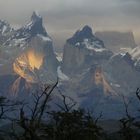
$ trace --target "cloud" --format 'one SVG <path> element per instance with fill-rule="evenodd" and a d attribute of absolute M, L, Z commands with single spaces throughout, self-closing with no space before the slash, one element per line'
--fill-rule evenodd
<path fill-rule="evenodd" d="M 51 20 L 51 25 L 55 24 L 55 29 L 58 24 L 58 27 L 62 26 L 65 27 L 65 26 L 71 28 L 70 26 L 72 23 L 75 27 L 75 24 L 81 24 L 82 21 L 83 25 L 85 22 L 91 24 L 91 22 L 96 23 L 94 24 L 98 23 L 98 26 L 103 25 L 101 24 L 105 23 L 105 26 L 113 26 L 116 24 L 121 24 L 121 21 L 126 22 L 122 20 L 124 19 L 132 22 L 131 18 L 132 19 L 139 17 L 139 15 L 140 9 L 136 3 L 140 3 L 139 0 L 58 0 L 10 0 L 12 1 L 6 0 L 0 0 L 0 17 L 9 21 L 10 23 L 15 24 L 23 24 L 28 21 L 31 14 L 33 10 L 38 10 L 48 23 L 49 25 Z"/>
<path fill-rule="evenodd" d="M 65 41 L 65 39 L 72 35 L 75 31 L 76 30 L 87 24 L 93 27 L 94 31 L 99 30 L 135 30 L 136 33 L 140 29 L 139 24 L 140 26 L 140 10 L 139 5 L 140 7 L 140 1 L 138 0 L 0 0 L 0 18 L 5 19 L 15 26 L 23 25 L 27 22 L 28 22 L 31 15 L 34 10 L 38 10 L 43 17 L 47 30 L 56 40 L 60 40 L 61 41 L 57 44 L 63 44 Z"/>
<path fill-rule="evenodd" d="M 131 16 L 131 15 L 135 17 L 140 17 L 139 12 L 140 14 L 140 1 L 138 0 L 120 0 L 119 6 L 122 8 L 123 12 L 125 12 L 125 14 Z"/>

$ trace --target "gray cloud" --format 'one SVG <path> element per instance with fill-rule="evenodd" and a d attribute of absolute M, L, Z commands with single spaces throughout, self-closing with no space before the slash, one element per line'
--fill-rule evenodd
<path fill-rule="evenodd" d="M 140 19 L 140 14 L 139 16 L 140 10 L 140 0 L 120 0 L 120 3 L 119 4 L 123 11 L 124 13 L 125 11 L 125 14 L 130 16 L 139 17 Z"/>
<path fill-rule="evenodd" d="M 140 26 L 139 28 L 140 22 L 140 10 L 139 5 L 140 7 L 140 1 L 138 0 L 0 0 L 0 18 L 8 20 L 11 24 L 15 26 L 20 25 L 24 25 L 25 23 L 29 21 L 30 16 L 34 10 L 38 10 L 43 17 L 44 18 L 44 22 L 47 28 L 47 30 L 53 37 L 55 41 L 55 44 L 59 44 L 60 47 L 65 41 L 65 39 L 72 35 L 78 28 L 80 28 L 86 24 L 90 25 L 94 28 L 95 32 L 97 30 L 133 30 L 137 37 L 138 39 L 140 35 Z"/>

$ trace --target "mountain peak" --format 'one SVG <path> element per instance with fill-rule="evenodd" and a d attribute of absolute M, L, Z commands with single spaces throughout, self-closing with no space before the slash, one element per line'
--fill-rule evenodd
<path fill-rule="evenodd" d="M 80 32 L 80 33 L 85 35 L 87 38 L 93 36 L 92 29 L 90 26 L 86 25 L 85 25 Z"/>
<path fill-rule="evenodd" d="M 92 28 L 90 26 L 86 25 L 80 30 L 79 30 L 75 33 L 75 37 L 76 36 L 83 38 L 83 39 L 88 38 L 92 38 L 94 36 L 92 30 Z"/>
<path fill-rule="evenodd" d="M 82 29 L 77 31 L 73 36 L 73 37 L 67 40 L 67 42 L 74 45 L 75 43 L 79 42 L 83 42 L 84 39 L 90 39 L 94 38 L 94 36 L 92 32 L 92 28 L 90 26 L 86 25 L 82 28 Z"/>
<path fill-rule="evenodd" d="M 45 36 L 47 36 L 47 33 L 43 25 L 43 20 L 41 16 L 36 12 L 34 11 L 31 17 L 31 21 L 27 24 L 21 28 L 17 30 L 17 33 L 15 34 L 16 38 L 27 38 L 27 40 L 29 40 L 33 37 L 39 34 Z"/>
<path fill-rule="evenodd" d="M 67 44 L 68 43 L 72 45 L 77 46 L 77 45 L 83 47 L 83 45 L 87 47 L 88 48 L 92 48 L 90 49 L 95 48 L 105 48 L 103 41 L 98 38 L 93 34 L 92 29 L 90 26 L 86 25 L 82 28 L 82 29 L 77 31 L 71 38 L 67 40 Z"/>
<path fill-rule="evenodd" d="M 45 28 L 43 26 L 43 22 L 42 17 L 37 13 L 39 12 L 34 11 L 31 17 L 31 22 L 26 26 L 30 31 L 33 37 L 34 36 L 38 34 L 41 34 L 45 36 L 47 36 L 47 34 Z"/>
<path fill-rule="evenodd" d="M 31 21 L 36 22 L 37 21 L 41 21 L 42 23 L 42 18 L 38 12 L 36 11 L 34 11 L 31 17 Z"/>

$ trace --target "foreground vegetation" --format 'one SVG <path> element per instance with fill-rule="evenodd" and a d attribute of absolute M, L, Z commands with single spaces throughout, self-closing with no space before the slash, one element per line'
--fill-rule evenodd
<path fill-rule="evenodd" d="M 45 87 L 42 92 L 34 95 L 34 99 L 33 106 L 29 106 L 23 102 L 17 102 L 11 101 L 3 97 L 0 97 L 0 120 L 1 124 L 0 131 L 0 140 L 140 140 L 140 122 L 135 118 L 131 116 L 128 112 L 128 107 L 125 103 L 126 112 L 126 116 L 120 120 L 120 127 L 118 131 L 111 133 L 106 132 L 99 124 L 99 121 L 103 114 L 100 114 L 98 118 L 94 118 L 92 114 L 88 111 L 82 110 L 84 109 L 79 109 L 75 110 L 74 107 L 76 103 L 70 98 L 65 96 L 61 93 L 62 104 L 57 104 L 58 110 L 50 110 L 48 105 L 51 100 L 51 95 L 53 91 L 57 86 L 58 82 L 54 85 Z M 140 89 L 138 88 L 136 92 L 136 96 L 140 102 Z M 67 103 L 67 97 L 71 101 Z M 16 114 L 15 116 L 12 114 Z"/>

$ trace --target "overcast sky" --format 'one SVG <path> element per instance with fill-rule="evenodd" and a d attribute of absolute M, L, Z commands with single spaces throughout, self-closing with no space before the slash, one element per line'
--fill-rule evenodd
<path fill-rule="evenodd" d="M 128 31 L 132 30 L 134 33 L 137 42 L 140 42 L 140 0 L 0 0 L 0 19 L 4 19 L 6 20 L 14 26 L 17 27 L 21 26 L 28 22 L 33 11 L 37 11 L 43 16 L 44 22 L 46 28 L 48 33 L 52 36 L 55 42 L 55 46 L 57 43 L 59 47 L 60 46 L 65 42 L 66 38 L 70 37 L 76 30 L 88 24 L 88 25 L 92 26 L 94 32 L 100 30 L 100 31 L 105 30 L 109 30 Z"/>

